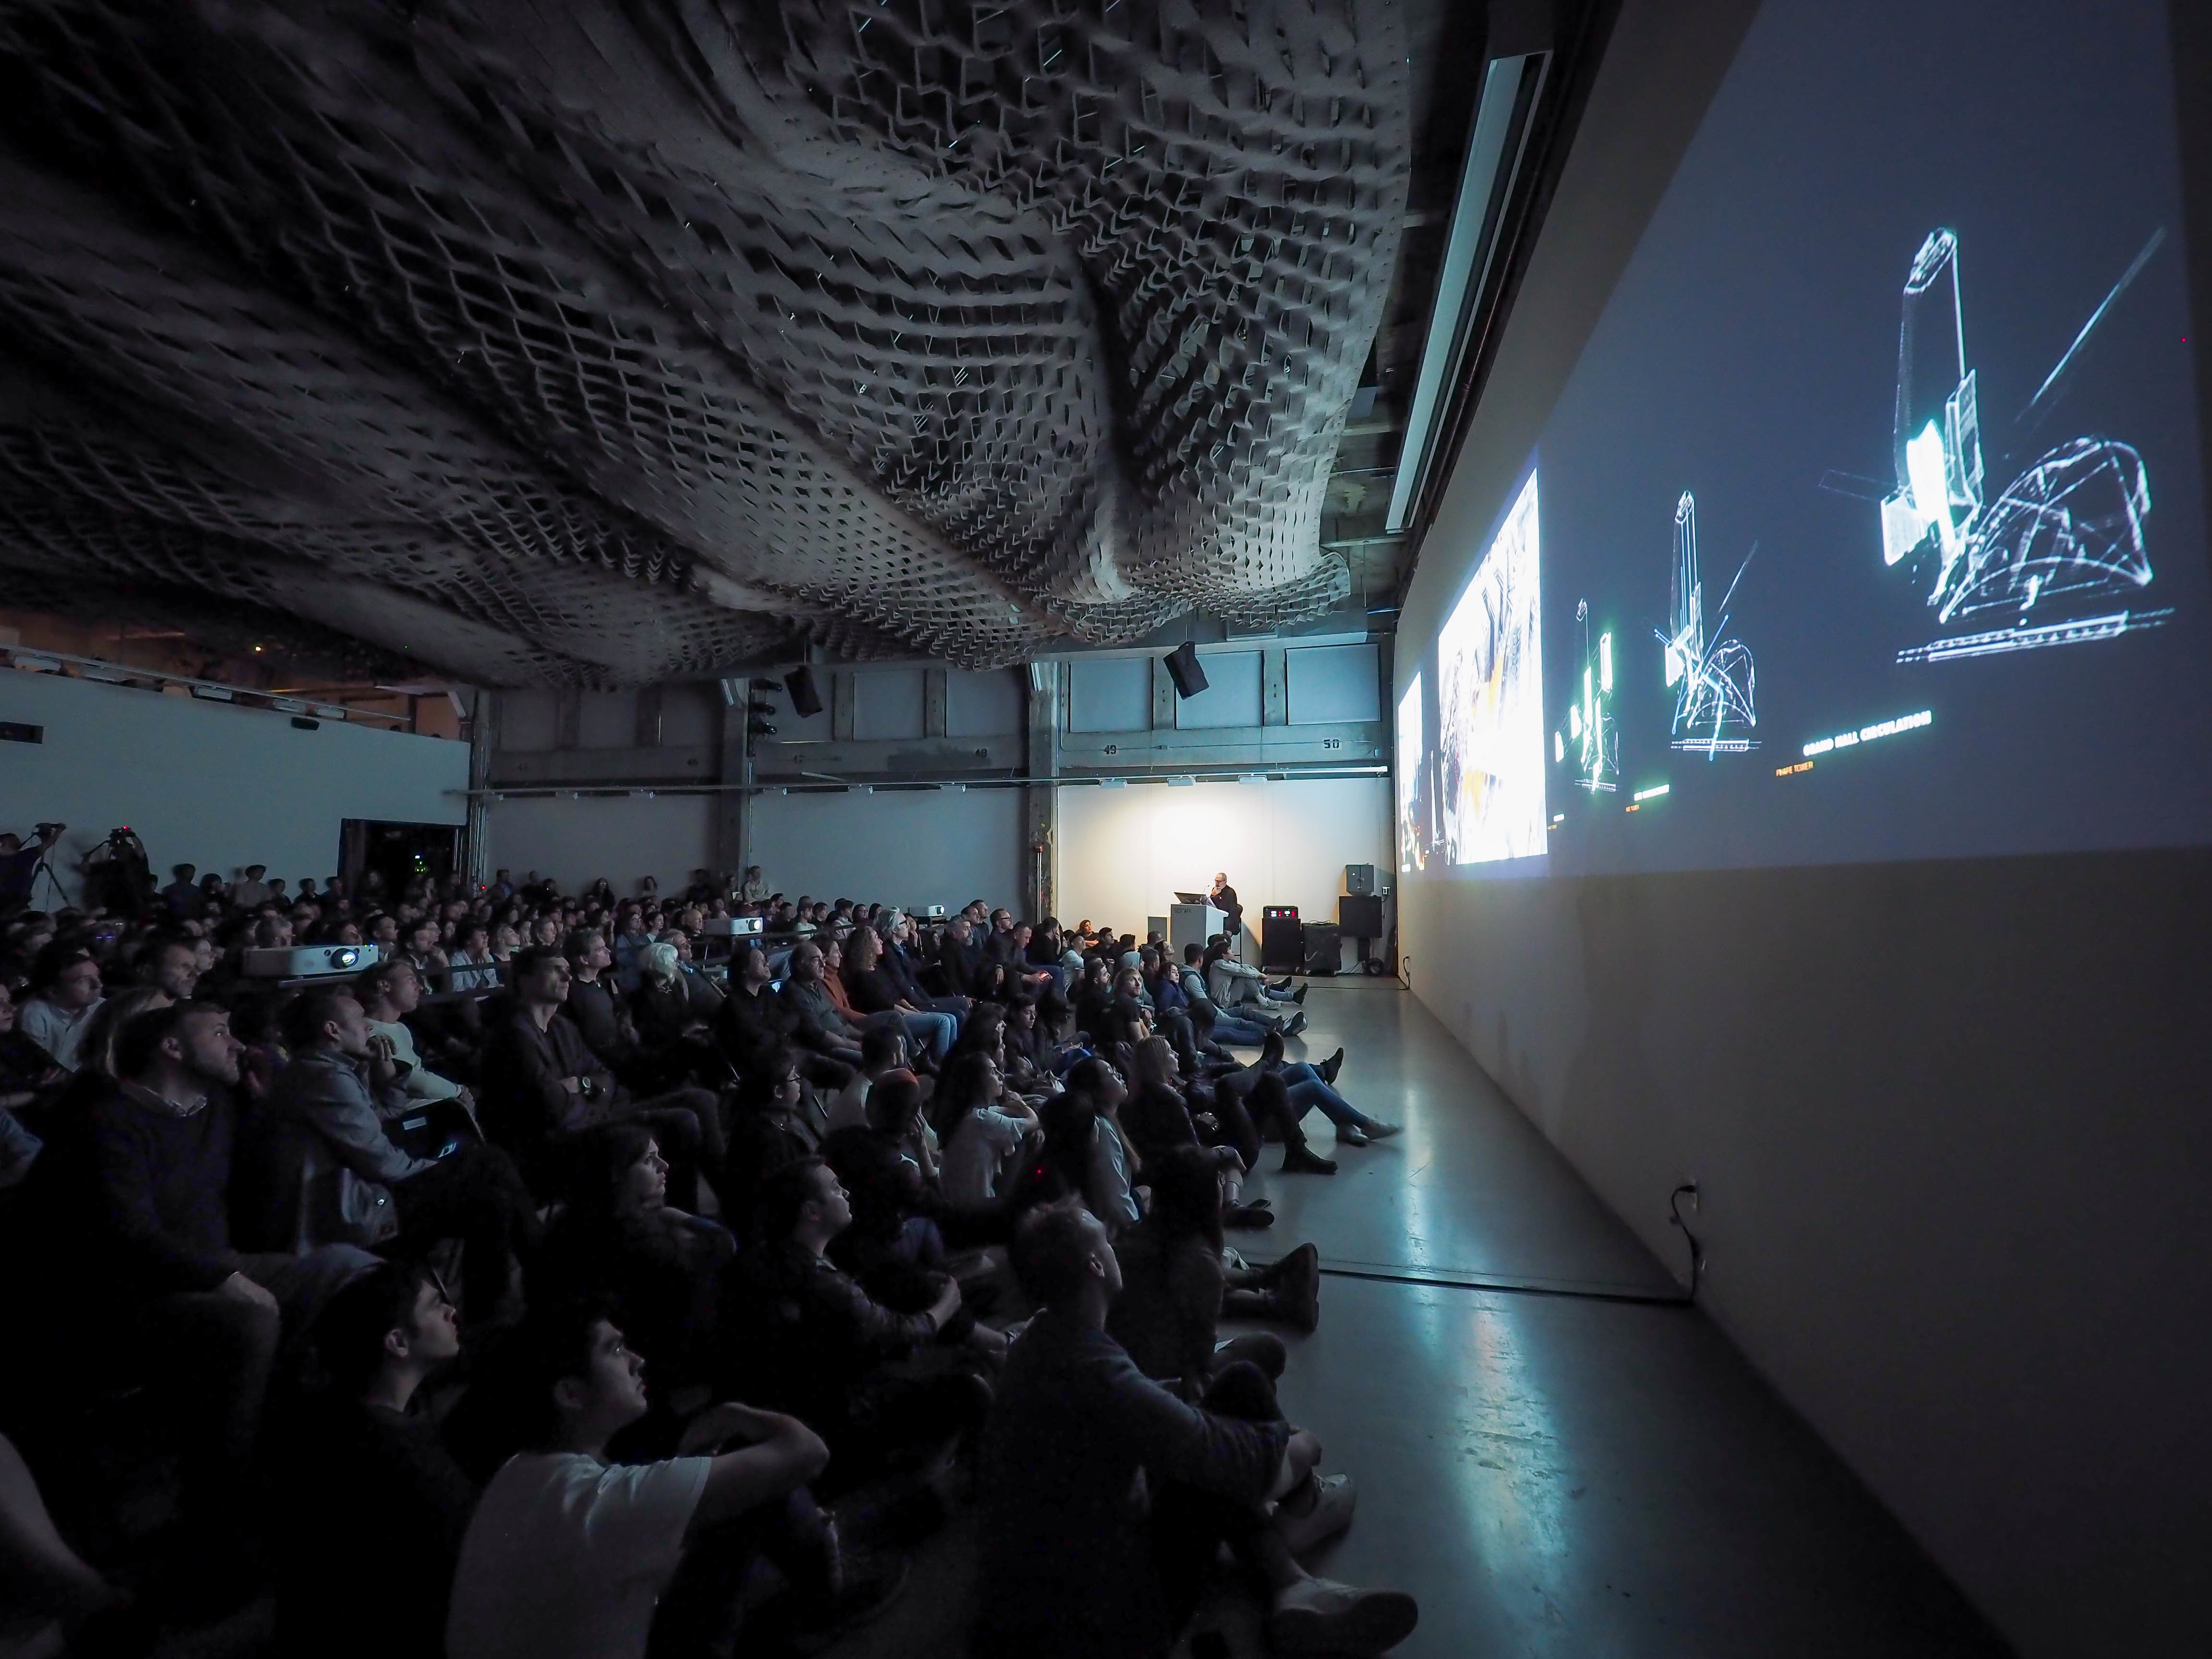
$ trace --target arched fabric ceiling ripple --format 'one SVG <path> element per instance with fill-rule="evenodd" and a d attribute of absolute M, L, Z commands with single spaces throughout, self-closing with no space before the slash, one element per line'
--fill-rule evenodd
<path fill-rule="evenodd" d="M 1125 640 L 1194 605 L 1261 625 L 1318 614 L 1346 591 L 1343 568 L 1318 547 L 1321 494 L 1389 284 L 1407 184 L 1406 47 L 1390 0 L 1085 0 L 1084 4 L 596 0 L 270 6 L 243 0 L 23 0 L 1 15 L 0 319 L 45 371 L 90 379 L 107 410 L 155 408 L 211 434 L 182 453 L 112 413 L 105 431 L 21 411 L 0 441 L 1 562 L 77 553 L 120 580 L 141 524 L 151 580 L 192 568 L 282 568 L 291 610 L 369 636 L 476 678 L 646 679 L 705 672 L 812 637 L 856 656 L 919 650 L 979 667 L 1017 660 L 1057 638 Z M 245 492 L 224 437 L 307 483 Z M 35 514 L 13 498 L 70 465 L 100 489 L 52 489 Z M 503 639 L 495 674 L 466 657 Z"/>

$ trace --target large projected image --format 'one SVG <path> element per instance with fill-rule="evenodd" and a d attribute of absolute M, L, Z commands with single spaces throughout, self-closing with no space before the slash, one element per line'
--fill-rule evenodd
<path fill-rule="evenodd" d="M 1400 716 L 1402 866 L 1558 875 L 2149 847 L 2212 842 L 2212 599 L 2167 11 L 2161 0 L 1765 0 L 1517 477 L 1497 533 L 1467 560 L 1467 591 L 1448 610 Z"/>
<path fill-rule="evenodd" d="M 1480 562 L 1468 586 L 1437 635 L 1438 750 L 1441 853 L 1449 864 L 1469 864 L 1534 856 L 1545 852 L 1545 757 L 1539 591 L 1540 538 L 1537 476 L 1532 471 Z"/>
<path fill-rule="evenodd" d="M 1427 787 L 1429 757 L 1424 740 L 1423 678 L 1416 672 L 1397 709 L 1395 758 L 1400 872 L 1407 875 L 1426 868 L 1430 842 L 1428 828 L 1429 792 Z"/>

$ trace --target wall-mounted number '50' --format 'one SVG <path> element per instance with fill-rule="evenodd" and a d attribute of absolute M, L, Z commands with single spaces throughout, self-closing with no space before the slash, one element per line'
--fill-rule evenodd
<path fill-rule="evenodd" d="M 1322 746 L 1325 749 L 1340 749 L 1342 745 L 1342 739 L 1325 738 L 1322 740 Z"/>

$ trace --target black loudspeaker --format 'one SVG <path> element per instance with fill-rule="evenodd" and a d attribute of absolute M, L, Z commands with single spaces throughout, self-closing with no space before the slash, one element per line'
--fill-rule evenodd
<path fill-rule="evenodd" d="M 802 718 L 819 714 L 824 706 L 810 666 L 801 665 L 785 676 L 784 684 L 791 698 L 794 713 Z"/>
<path fill-rule="evenodd" d="M 1328 923 L 1310 923 L 1304 927 L 1305 959 L 1303 970 L 1310 976 L 1330 976 L 1340 972 L 1341 933 L 1337 925 Z"/>
<path fill-rule="evenodd" d="M 1376 867 L 1371 864 L 1352 864 L 1345 866 L 1346 893 L 1356 896 L 1366 896 L 1375 894 Z"/>
<path fill-rule="evenodd" d="M 1261 966 L 1278 970 L 1295 970 L 1304 963 L 1304 932 L 1297 906 L 1267 906 L 1262 908 Z"/>
<path fill-rule="evenodd" d="M 1358 939 L 1376 939 L 1382 936 L 1382 899 L 1377 896 L 1345 895 L 1339 897 L 1337 925 L 1341 934 Z"/>
<path fill-rule="evenodd" d="M 1200 662 L 1194 644 L 1187 641 L 1167 655 L 1164 661 L 1179 697 L 1188 698 L 1206 690 L 1208 685 L 1207 678 Z"/>

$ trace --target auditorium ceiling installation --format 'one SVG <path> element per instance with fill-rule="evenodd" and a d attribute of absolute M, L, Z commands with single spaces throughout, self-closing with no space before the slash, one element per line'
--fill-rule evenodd
<path fill-rule="evenodd" d="M 699 675 L 816 645 L 853 658 L 928 654 L 969 667 L 1007 665 L 1056 642 L 1126 641 L 1193 608 L 1251 626 L 1310 618 L 1345 596 L 1346 564 L 1321 544 L 1330 471 L 1391 295 L 1412 172 L 1411 55 L 1433 48 L 1435 9 L 1379 0 L 479 0 L 270 5 L 253 0 L 9 0 L 0 17 L 0 574 L 15 603 L 78 613 L 161 601 L 347 635 L 477 684 L 629 683 Z"/>

